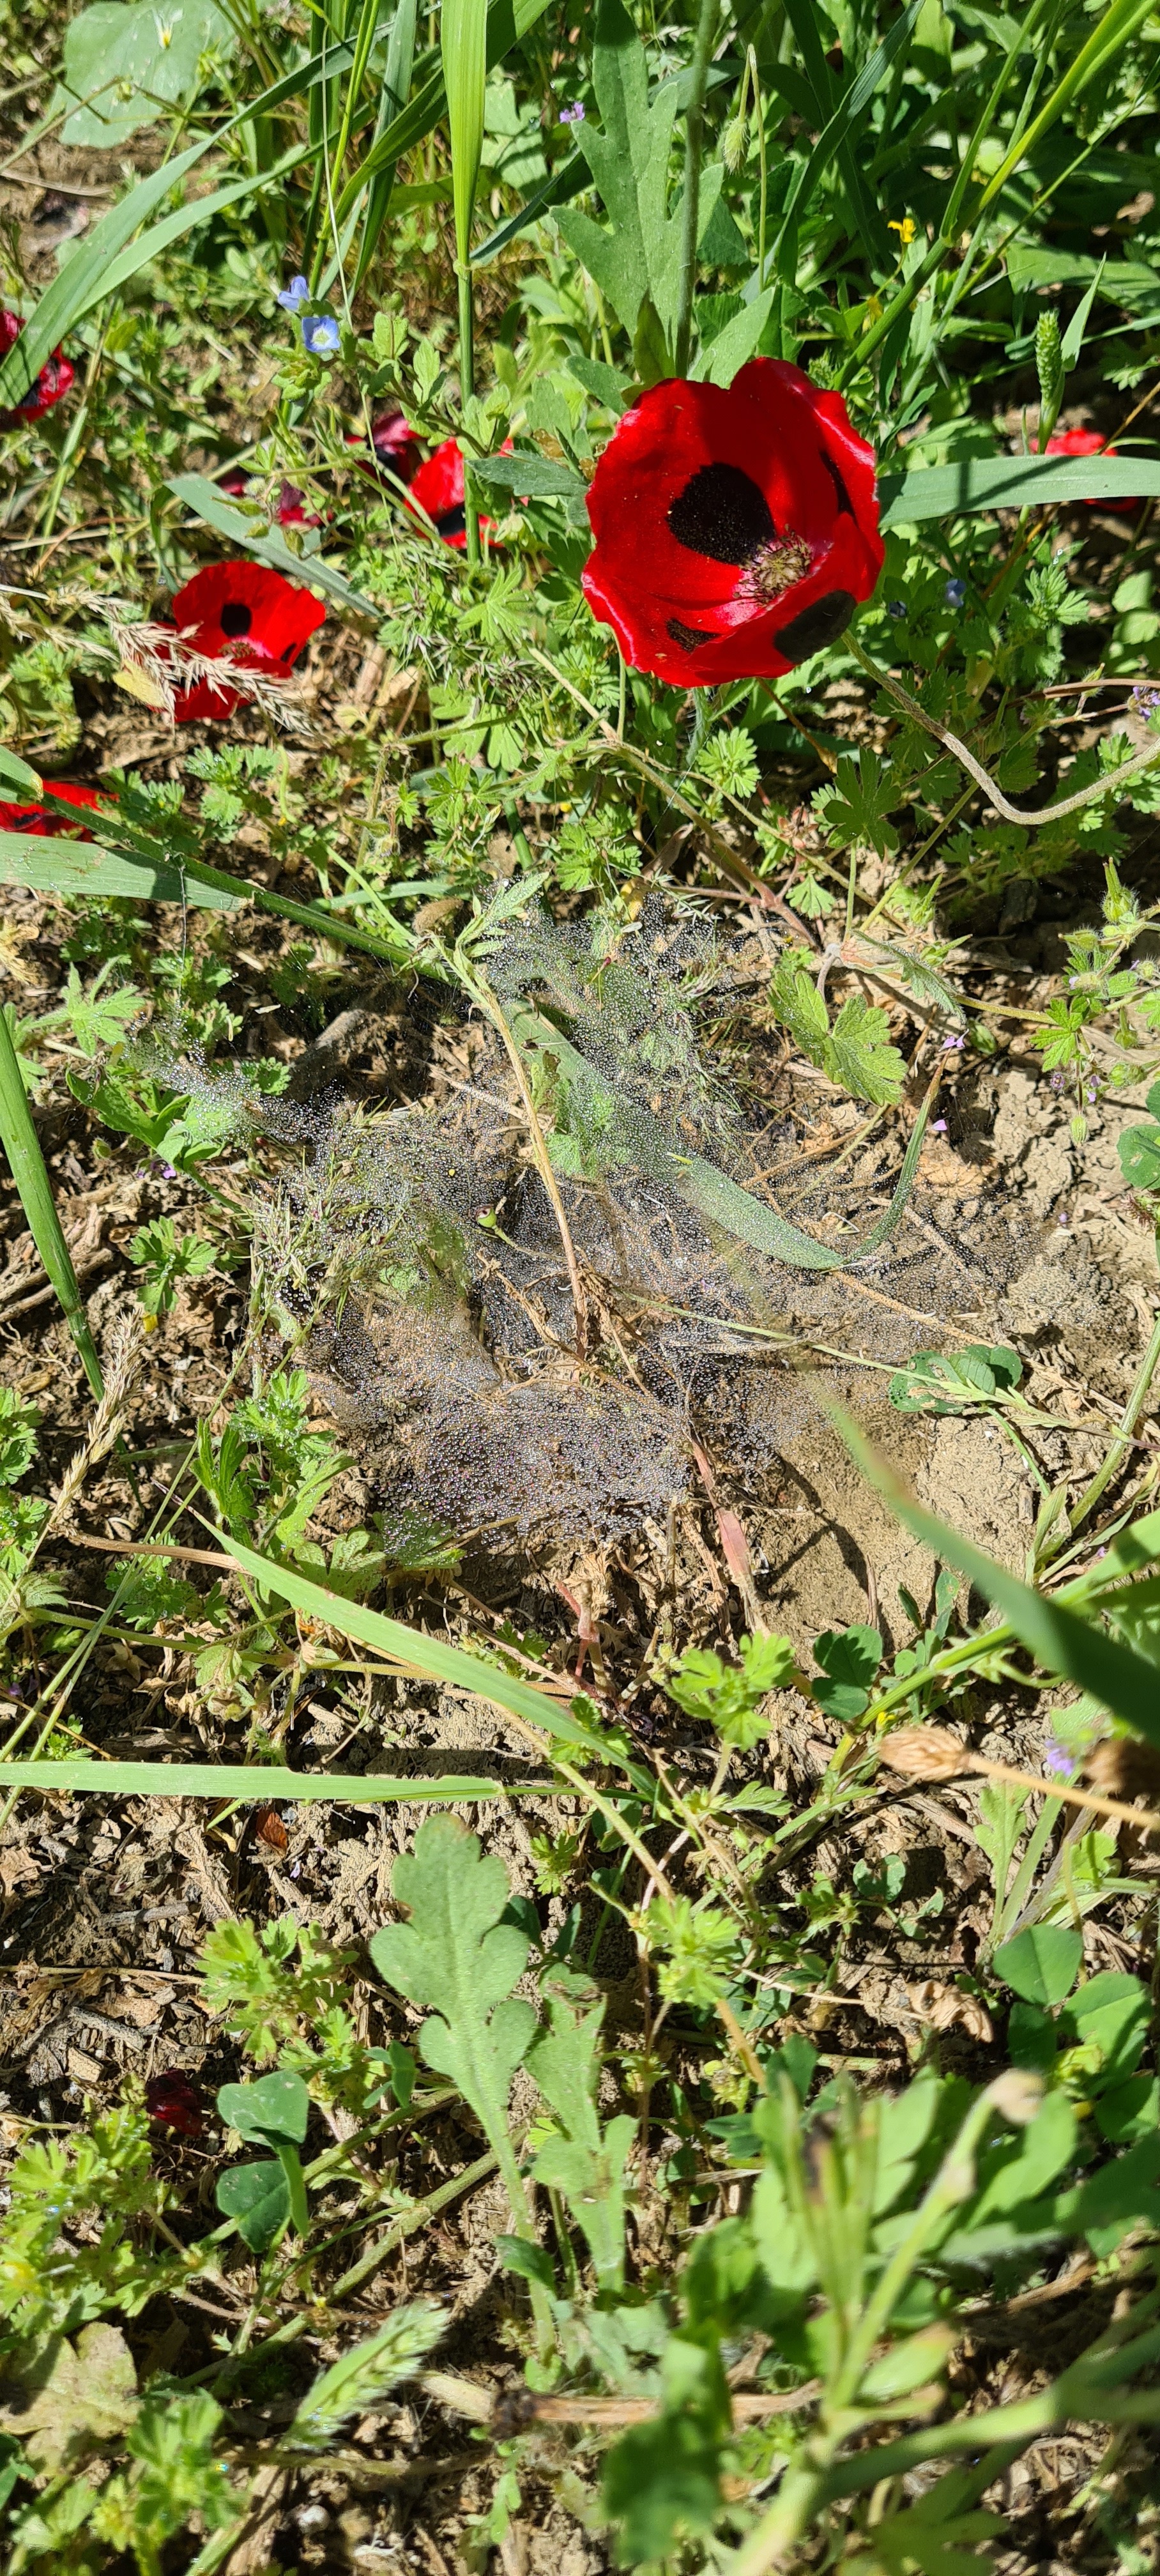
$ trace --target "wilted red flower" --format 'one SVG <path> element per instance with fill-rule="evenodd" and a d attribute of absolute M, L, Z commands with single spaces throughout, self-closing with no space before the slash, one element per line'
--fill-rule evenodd
<path fill-rule="evenodd" d="M 38 836 L 58 836 L 71 829 L 76 837 L 87 840 L 93 837 L 84 826 L 71 825 L 67 814 L 54 814 L 48 806 L 38 802 L 18 803 L 0 802 L 0 829 Z M 82 784 L 44 781 L 43 794 L 69 807 L 88 809 L 98 808 L 103 801 L 95 790 Z"/>
<path fill-rule="evenodd" d="M 784 362 L 756 357 L 726 389 L 674 378 L 647 389 L 621 421 L 601 457 L 587 499 L 595 545 L 582 579 L 594 616 L 612 626 L 627 662 L 677 685 L 700 686 L 749 677 L 777 677 L 839 637 L 858 602 L 871 596 L 885 559 L 878 526 L 874 451 L 853 431 L 841 395 L 818 390 L 800 370 Z"/>
<path fill-rule="evenodd" d="M 456 438 L 448 438 L 419 468 L 410 482 L 410 496 L 424 511 L 445 543 L 460 551 L 466 548 L 465 485 L 463 455 Z M 481 513 L 479 519 L 480 529 L 492 526 L 493 520 Z M 510 452 L 510 440 L 500 452 Z"/>
<path fill-rule="evenodd" d="M 181 2071 L 169 2070 L 147 2080 L 145 2087 L 146 2105 L 150 2119 L 158 2125 L 171 2129 L 186 2137 L 199 2139 L 205 2130 L 200 2095 L 191 2080 Z"/>
<path fill-rule="evenodd" d="M 324 622 L 325 609 L 308 590 L 292 583 L 275 570 L 247 560 L 205 566 L 173 597 L 173 624 L 193 652 L 239 666 L 266 671 L 271 678 L 285 677 L 315 630 Z M 176 693 L 175 714 L 177 721 L 227 717 L 239 703 L 240 693 L 225 681 L 198 681 Z"/>
<path fill-rule="evenodd" d="M 282 482 L 275 517 L 279 525 L 321 525 L 319 514 L 306 512 L 302 491 L 287 480 Z M 234 466 L 217 478 L 218 489 L 233 498 L 242 498 L 250 488 L 252 478 L 244 469 Z"/>
<path fill-rule="evenodd" d="M 1049 456 L 1074 457 L 1082 458 L 1098 454 L 1116 456 L 1119 451 L 1107 444 L 1099 432 L 1078 427 L 1053 434 L 1048 441 L 1045 453 Z M 1126 497 L 1104 501 L 1089 500 L 1083 505 L 1094 508 L 1098 507 L 1120 514 L 1131 513 L 1139 504 L 1136 499 Z"/>
<path fill-rule="evenodd" d="M 9 428 L 22 421 L 34 420 L 50 409 L 68 393 L 74 381 L 74 368 L 59 346 L 42 368 L 35 381 L 18 404 L 0 413 L 0 427 Z M 0 311 L 0 362 L 7 356 L 24 327 L 22 319 L 7 308 Z"/>
<path fill-rule="evenodd" d="M 403 482 L 410 484 L 420 467 L 421 451 L 417 438 L 401 409 L 396 407 L 381 414 L 372 422 L 371 441 L 377 460 Z"/>

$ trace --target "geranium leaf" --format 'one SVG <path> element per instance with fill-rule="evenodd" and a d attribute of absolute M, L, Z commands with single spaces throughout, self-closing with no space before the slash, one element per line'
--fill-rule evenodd
<path fill-rule="evenodd" d="M 478 1840 L 453 1817 L 440 1817 L 421 1827 L 411 1854 L 400 1855 L 393 1872 L 392 1893 L 412 1919 L 380 1929 L 369 1944 L 373 1961 L 383 1980 L 414 2003 L 433 2007 L 419 2034 L 419 2046 L 427 2064 L 456 2084 L 496 2148 L 507 2147 L 506 2113 L 511 2081 L 536 2028 L 535 2008 L 511 1994 L 527 1962 L 528 1944 L 522 1932 L 502 1919 L 510 1893 L 506 1870 L 497 1856 L 483 1856 Z"/>

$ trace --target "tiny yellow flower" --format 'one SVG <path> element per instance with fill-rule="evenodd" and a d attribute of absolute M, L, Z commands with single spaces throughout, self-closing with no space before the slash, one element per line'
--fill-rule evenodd
<path fill-rule="evenodd" d="M 912 218 L 908 216 L 900 221 L 888 223 L 887 229 L 894 230 L 899 234 L 901 247 L 907 248 L 916 237 L 916 226 Z"/>
<path fill-rule="evenodd" d="M 883 310 L 882 302 L 877 293 L 871 293 L 865 303 L 863 329 L 881 318 Z"/>

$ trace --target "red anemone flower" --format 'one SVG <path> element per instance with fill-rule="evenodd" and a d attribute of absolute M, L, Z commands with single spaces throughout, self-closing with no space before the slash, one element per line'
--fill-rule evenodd
<path fill-rule="evenodd" d="M 410 495 L 432 522 L 437 533 L 444 542 L 461 552 L 466 546 L 465 484 L 463 455 L 456 438 L 448 438 L 419 468 L 410 482 Z M 481 513 L 479 523 L 481 528 L 491 527 L 493 520 Z M 512 444 L 509 440 L 500 452 L 508 453 Z"/>
<path fill-rule="evenodd" d="M 1082 458 L 1098 454 L 1116 456 L 1119 451 L 1106 443 L 1099 432 L 1078 427 L 1053 434 L 1047 443 L 1046 451 L 1047 456 L 1074 457 Z M 1118 514 L 1129 514 L 1140 504 L 1133 498 L 1121 498 L 1102 502 L 1089 500 L 1084 506 L 1103 508 Z"/>
<path fill-rule="evenodd" d="M 377 460 L 403 482 L 411 483 L 420 467 L 421 451 L 415 433 L 399 408 L 382 413 L 372 422 L 371 441 Z"/>
<path fill-rule="evenodd" d="M 203 2134 L 204 2124 L 200 2095 L 190 2079 L 179 2070 L 170 2070 L 147 2080 L 145 2088 L 146 2107 L 151 2121 L 189 2138 L 198 2138 Z"/>
<path fill-rule="evenodd" d="M 37 419 L 66 395 L 74 382 L 74 368 L 59 347 L 47 361 L 23 398 L 13 408 L 0 412 L 0 428 L 12 427 L 18 423 Z M 7 356 L 24 327 L 22 319 L 6 308 L 0 311 L 0 362 Z"/>
<path fill-rule="evenodd" d="M 81 825 L 71 825 L 67 816 L 53 813 L 49 807 L 38 802 L 20 803 L 0 802 L 0 829 L 36 836 L 57 837 L 71 828 L 75 836 L 85 840 L 92 839 L 91 833 Z M 89 809 L 98 808 L 102 801 L 98 793 L 88 786 L 67 782 L 44 781 L 43 794 L 69 807 Z"/>
<path fill-rule="evenodd" d="M 727 390 L 677 378 L 647 389 L 621 421 L 598 464 L 587 499 L 595 546 L 582 580 L 594 616 L 612 626 L 626 661 L 677 686 L 706 686 L 748 677 L 777 677 L 837 639 L 858 603 L 871 596 L 882 568 L 873 450 L 854 433 L 840 394 L 820 391 L 794 365 L 759 357 L 747 363 Z"/>
<path fill-rule="evenodd" d="M 235 666 L 263 670 L 272 678 L 285 677 L 315 630 L 324 622 L 325 609 L 308 590 L 286 580 L 280 573 L 253 562 L 239 561 L 206 566 L 176 593 L 172 605 L 174 625 L 191 651 Z M 237 707 L 241 694 L 227 683 L 207 679 L 178 690 L 175 702 L 176 721 L 227 717 Z"/>

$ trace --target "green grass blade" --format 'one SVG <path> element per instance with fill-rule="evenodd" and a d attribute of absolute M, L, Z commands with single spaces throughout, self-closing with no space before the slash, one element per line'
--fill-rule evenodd
<path fill-rule="evenodd" d="M 5 1761 L 0 1756 L 0 1790 L 37 1788 L 74 1794 L 96 1793 L 113 1796 L 153 1796 L 306 1803 L 333 1800 L 362 1805 L 402 1802 L 438 1804 L 504 1799 L 543 1792 L 543 1783 L 509 1785 L 484 1778 L 449 1775 L 400 1779 L 358 1774 L 303 1774 L 278 1765 L 193 1764 L 77 1758 Z"/>
<path fill-rule="evenodd" d="M 418 0 L 398 0 L 388 42 L 379 115 L 376 124 L 375 142 L 379 140 L 390 121 L 402 113 L 409 99 L 413 70 Z M 350 293 L 356 293 L 374 256 L 392 203 L 395 179 L 394 165 L 378 173 L 371 181 L 363 221 L 363 233 Z"/>
<path fill-rule="evenodd" d="M 202 522 L 211 527 L 235 548 L 274 568 L 290 580 L 328 598 L 350 613 L 379 623 L 382 611 L 322 558 L 321 553 L 296 555 L 278 529 L 257 527 L 252 517 L 229 502 L 208 478 L 195 474 L 172 477 L 166 487 Z"/>
<path fill-rule="evenodd" d="M 1160 463 L 1150 458 L 1098 455 L 1087 458 L 1053 459 L 1030 457 L 972 458 L 903 475 L 883 475 L 878 483 L 883 529 L 997 509 L 1160 497 Z"/>
<path fill-rule="evenodd" d="M 249 902 L 338 943 L 356 947 L 397 967 L 412 960 L 412 943 L 401 924 L 394 934 L 368 930 L 333 909 L 280 895 L 259 884 L 195 862 L 170 864 L 98 845 L 0 832 L 0 880 L 67 897 L 126 897 L 139 901 L 177 902 L 196 908 L 232 913 Z"/>
<path fill-rule="evenodd" d="M 1160 1748 L 1160 1670 L 1062 1605 L 1031 1588 L 918 1503 L 889 1462 L 876 1451 L 850 1417 L 837 1408 L 826 1408 L 861 1472 L 900 1521 L 941 1560 L 955 1567 L 1000 1611 L 1017 1637 L 1046 1671 L 1069 1678 L 1150 1743 Z"/>
<path fill-rule="evenodd" d="M 25 1089 L 8 1018 L 0 1009 L 0 1138 L 41 1262 L 63 1310 L 92 1391 L 99 1400 L 103 1393 L 102 1374 L 69 1250 L 60 1221 Z"/>
<path fill-rule="evenodd" d="M 371 147 L 363 163 L 348 182 L 336 206 L 336 221 L 340 227 L 367 181 L 382 170 L 397 163 L 431 132 L 445 112 L 447 102 L 443 74 L 438 71 Z M 516 44 L 520 43 L 546 10 L 548 0 L 492 0 L 487 15 L 486 42 L 486 67 L 492 70 Z"/>
<path fill-rule="evenodd" d="M 443 0 L 441 19 L 441 47 L 451 146 L 457 262 L 462 269 L 469 262 L 471 226 L 482 153 L 487 62 L 486 54 L 487 0 Z"/>
<path fill-rule="evenodd" d="M 302 1575 L 251 1550 L 236 1539 L 222 1535 L 221 1545 L 243 1572 L 308 1617 L 430 1679 L 453 1684 L 565 1744 L 614 1759 L 609 1739 L 591 1729 L 549 1695 L 468 1653 L 444 1643 L 387 1616 L 335 1594 Z"/>
<path fill-rule="evenodd" d="M 1065 109 L 1117 55 L 1145 23 L 1151 12 L 1153 0 L 1111 0 L 1111 4 L 1056 86 L 1047 101 L 1018 140 L 986 186 L 975 213 L 980 214 L 996 198 L 1020 163 L 1028 158 L 1043 135 Z"/>

